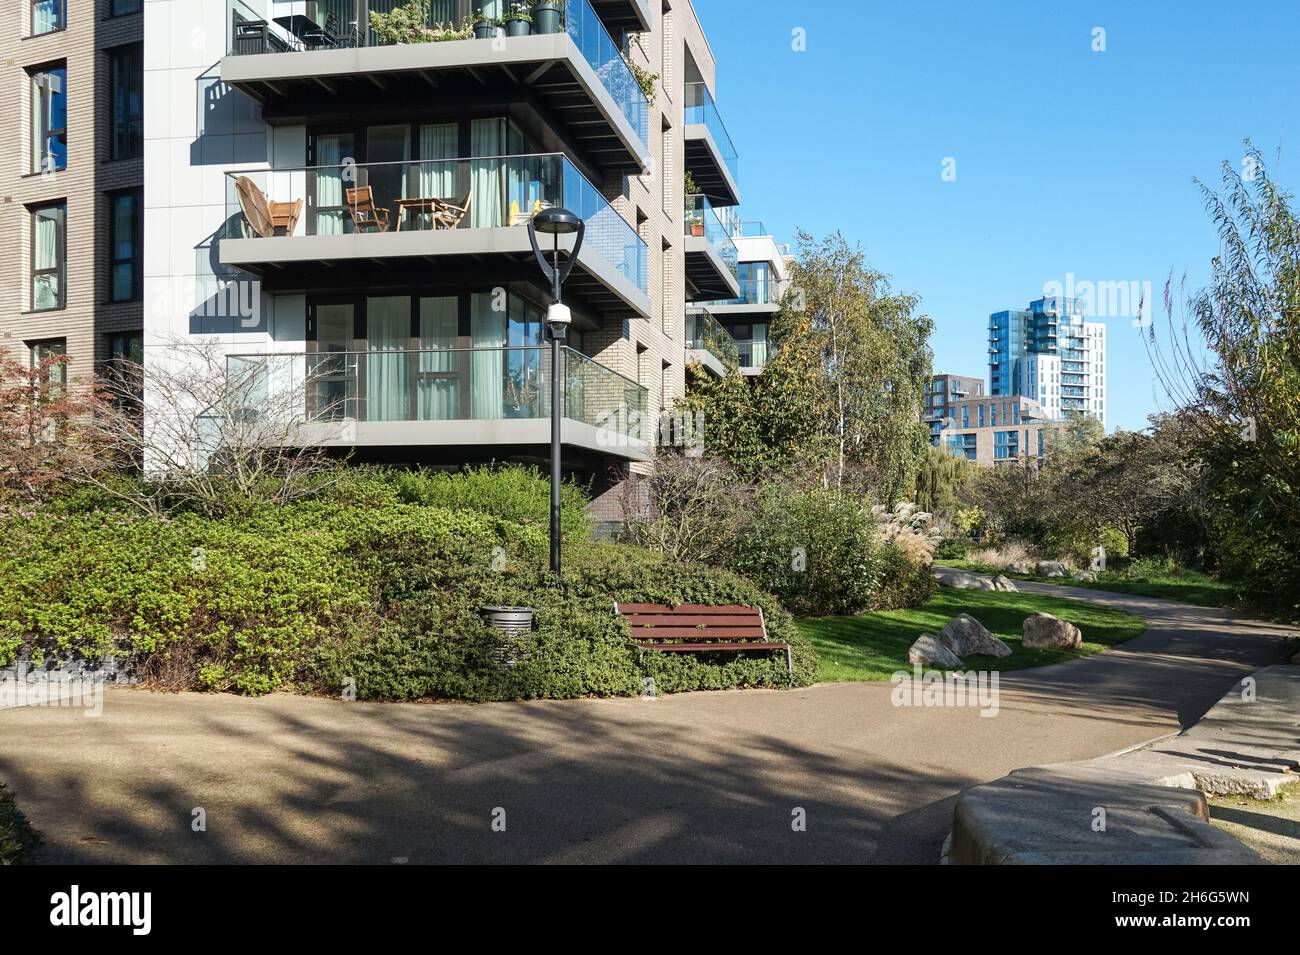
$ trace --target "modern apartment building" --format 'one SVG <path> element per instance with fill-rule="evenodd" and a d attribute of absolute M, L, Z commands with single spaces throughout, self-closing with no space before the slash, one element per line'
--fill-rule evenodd
<path fill-rule="evenodd" d="M 936 420 L 927 415 L 933 444 L 981 465 L 993 465 L 1006 462 L 1035 460 L 1043 456 L 1046 431 L 1059 426 L 1034 399 L 1022 396 L 985 396 L 981 387 L 970 396 L 954 398 L 949 390 L 944 415 Z M 950 381 L 958 376 L 940 375 L 931 382 L 936 392 L 940 378 Z"/>
<path fill-rule="evenodd" d="M 0 295 L 0 352 L 35 365 L 54 354 L 68 357 L 59 375 L 68 381 L 87 381 L 115 357 L 139 359 L 142 327 L 143 16 L 141 0 L 11 0 L 0 7 L 0 56 L 8 82 L 5 115 L 0 118 L 0 151 L 11 158 L 0 185 L 0 216 L 7 245 Z"/>
<path fill-rule="evenodd" d="M 734 340 L 740 369 L 746 375 L 760 374 L 768 358 L 768 332 L 773 315 L 779 310 L 781 298 L 789 284 L 787 263 L 791 256 L 788 247 L 778 242 L 760 220 L 740 221 L 733 228 L 737 250 L 739 295 L 701 304 L 696 308 L 713 320 Z"/>
<path fill-rule="evenodd" d="M 930 428 L 932 445 L 939 446 L 938 435 L 946 428 L 952 426 L 957 412 L 956 403 L 965 399 L 984 396 L 984 381 L 973 377 L 942 373 L 934 375 L 925 385 L 925 403 L 923 419 Z"/>
<path fill-rule="evenodd" d="M 1084 321 L 1081 299 L 1055 296 L 1032 301 L 1027 309 L 1005 310 L 991 314 L 988 327 L 990 395 L 1022 395 L 1036 399 L 1049 417 L 1059 418 L 1072 413 L 1089 415 L 1106 424 L 1106 329 L 1104 323 Z"/>
<path fill-rule="evenodd" d="M 692 8 L 685 0 L 565 0 L 532 8 L 532 23 L 481 28 L 482 38 L 445 28 L 476 14 L 504 19 L 512 6 L 500 0 L 430 0 L 424 32 L 396 44 L 383 19 L 401 2 L 388 0 L 147 0 L 143 5 L 145 367 L 182 369 L 194 343 L 214 343 L 268 407 L 287 395 L 301 408 L 303 441 L 371 460 L 441 464 L 548 460 L 551 360 L 544 319 L 551 292 L 532 251 L 527 224 L 538 210 L 564 206 L 584 219 L 585 235 L 563 295 L 575 318 L 562 359 L 564 465 L 597 489 L 597 510 L 612 503 L 622 479 L 647 467 L 662 413 L 684 392 L 688 303 L 742 297 L 734 209 L 740 200 L 736 151 L 714 102 L 716 63 Z M 207 410 L 160 405 L 145 394 L 146 420 Z M 573 236 L 558 238 L 560 256 L 573 254 Z M 687 171 L 699 192 L 686 196 Z"/>

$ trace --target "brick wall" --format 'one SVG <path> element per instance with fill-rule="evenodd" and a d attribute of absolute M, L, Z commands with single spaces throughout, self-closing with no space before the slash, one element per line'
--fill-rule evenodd
<path fill-rule="evenodd" d="M 110 210 L 106 193 L 142 185 L 142 160 L 110 161 L 110 77 L 107 51 L 142 38 L 142 13 L 109 18 L 109 0 L 70 0 L 65 30 L 30 37 L 30 5 L 24 0 L 9 0 L 0 7 L 0 65 L 3 69 L 3 112 L 0 123 L 0 232 L 5 236 L 4 281 L 0 283 L 0 348 L 26 359 L 25 341 L 66 338 L 71 380 L 86 380 L 94 371 L 95 363 L 107 357 L 107 334 L 142 328 L 141 302 L 109 304 L 109 248 Z M 31 173 L 32 101 L 28 69 L 57 62 L 67 65 L 67 169 L 44 175 Z M 65 308 L 39 312 L 31 311 L 32 242 L 29 206 L 62 199 L 67 205 Z"/>

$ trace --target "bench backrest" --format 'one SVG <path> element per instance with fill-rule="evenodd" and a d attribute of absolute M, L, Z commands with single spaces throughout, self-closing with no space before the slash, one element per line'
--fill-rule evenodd
<path fill-rule="evenodd" d="M 761 608 L 732 605 L 714 606 L 685 604 L 676 606 L 626 603 L 615 605 L 615 612 L 627 618 L 632 640 L 636 642 L 661 642 L 671 640 L 698 642 L 720 641 L 730 643 L 767 642 L 767 634 Z"/>

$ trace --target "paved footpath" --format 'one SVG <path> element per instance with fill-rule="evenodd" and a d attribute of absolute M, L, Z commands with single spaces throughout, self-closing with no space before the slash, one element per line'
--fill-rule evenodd
<path fill-rule="evenodd" d="M 46 841 L 45 860 L 52 862 L 826 862 L 936 863 L 958 791 L 1019 767 L 1095 757 L 1189 725 L 1243 675 L 1278 661 L 1278 640 L 1288 629 L 1160 600 L 1024 583 L 1021 589 L 1073 596 L 1141 613 L 1151 624 L 1144 636 L 1102 655 L 1003 676 L 999 715 L 983 719 L 975 708 L 895 708 L 889 684 L 825 684 L 802 690 L 699 693 L 653 700 L 596 700 L 477 705 L 372 704 L 279 695 L 258 699 L 109 688 L 99 719 L 70 709 L 28 707 L 0 711 L 0 773 Z M 206 813 L 206 832 L 191 831 L 196 807 Z M 806 812 L 806 832 L 791 827 L 796 807 Z M 505 832 L 492 831 L 493 812 L 504 809 Z"/>

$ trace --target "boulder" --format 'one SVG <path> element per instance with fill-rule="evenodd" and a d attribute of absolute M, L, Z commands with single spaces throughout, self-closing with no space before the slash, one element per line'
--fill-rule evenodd
<path fill-rule="evenodd" d="M 993 578 L 992 582 L 994 590 L 1004 592 L 1018 592 L 1018 588 L 1014 582 L 1005 576 L 999 575 Z"/>
<path fill-rule="evenodd" d="M 1034 573 L 1034 565 L 1028 561 L 1015 561 L 1007 564 L 1003 569 L 1007 573 L 1026 575 L 1030 575 Z"/>
<path fill-rule="evenodd" d="M 1092 571 L 1080 570 L 1073 573 L 1073 579 L 1079 581 L 1093 583 L 1098 582 L 1098 574 Z"/>
<path fill-rule="evenodd" d="M 1012 651 L 1008 645 L 994 636 L 978 620 L 967 614 L 963 613 L 952 619 L 938 635 L 938 640 L 960 658 L 967 655 L 1001 657 L 1009 656 Z"/>
<path fill-rule="evenodd" d="M 945 669 L 960 669 L 965 667 L 963 661 L 937 637 L 931 634 L 922 634 L 910 647 L 908 653 L 908 662 L 914 665 L 929 666 Z"/>
<path fill-rule="evenodd" d="M 1035 572 L 1038 576 L 1047 577 L 1067 577 L 1069 572 L 1065 564 L 1057 561 L 1039 561 L 1035 566 Z"/>
<path fill-rule="evenodd" d="M 1037 613 L 1023 620 L 1022 631 L 1023 645 L 1030 648 L 1053 649 L 1078 649 L 1083 641 L 1081 631 L 1075 626 L 1051 614 L 1045 613 Z"/>
<path fill-rule="evenodd" d="M 944 568 L 937 568 L 934 573 L 935 577 L 944 585 L 958 589 L 993 590 L 994 586 L 991 579 L 966 572 Z"/>

